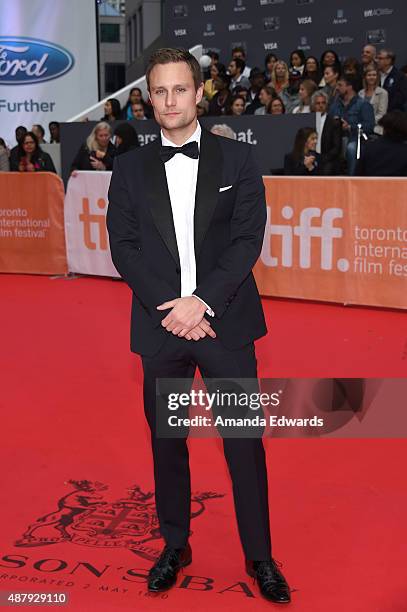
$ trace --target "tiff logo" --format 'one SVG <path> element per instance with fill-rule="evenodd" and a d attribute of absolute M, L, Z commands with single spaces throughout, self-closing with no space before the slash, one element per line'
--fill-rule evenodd
<path fill-rule="evenodd" d="M 303 269 L 311 269 L 312 252 L 316 247 L 319 251 L 321 270 L 333 270 L 333 260 L 334 240 L 342 238 L 343 234 L 342 228 L 334 225 L 334 220 L 343 218 L 343 210 L 338 208 L 328 208 L 323 211 L 316 207 L 309 207 L 302 210 L 298 224 L 289 223 L 279 224 L 271 223 L 271 208 L 267 206 L 267 221 L 261 256 L 263 263 L 270 267 L 276 267 L 280 265 L 287 268 L 293 267 L 293 256 L 295 252 L 299 253 L 298 266 Z M 287 205 L 282 208 L 281 214 L 284 219 L 291 221 L 294 215 L 294 210 L 291 206 Z M 349 268 L 349 261 L 343 257 L 335 262 L 338 270 L 345 273 Z M 280 244 L 278 257 L 273 247 L 274 243 Z M 318 224 L 313 224 L 314 220 L 318 220 Z M 274 239 L 278 236 L 279 240 Z"/>
<path fill-rule="evenodd" d="M 82 200 L 82 213 L 79 214 L 79 219 L 82 224 L 83 222 L 83 233 L 84 243 L 87 248 L 91 250 L 108 250 L 108 241 L 106 225 L 106 215 L 91 213 L 90 209 L 89 198 L 85 197 Z M 106 202 L 104 198 L 98 198 L 96 204 L 102 210 L 106 208 Z M 94 238 L 92 230 L 93 226 L 96 226 L 97 241 L 94 241 Z"/>

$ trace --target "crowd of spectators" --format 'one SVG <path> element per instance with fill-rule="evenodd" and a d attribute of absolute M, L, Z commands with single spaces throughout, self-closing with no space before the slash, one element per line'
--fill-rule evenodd
<path fill-rule="evenodd" d="M 330 175 L 368 173 L 374 165 L 376 173 L 406 175 L 407 66 L 399 70 L 395 65 L 395 54 L 389 49 L 377 50 L 374 45 L 369 44 L 363 47 L 359 59 L 350 57 L 341 62 L 335 50 L 327 49 L 320 58 L 305 55 L 303 50 L 297 49 L 290 54 L 288 63 L 274 53 L 267 54 L 263 69 L 247 66 L 245 49 L 238 47 L 234 48 L 227 66 L 221 63 L 217 52 L 208 52 L 212 63 L 204 73 L 204 95 L 197 108 L 198 116 L 223 116 L 301 114 L 316 112 L 316 127 L 304 128 L 298 132 L 291 152 L 286 154 L 282 173 L 292 175 Z M 143 97 L 141 88 L 135 87 L 130 90 L 127 102 L 122 108 L 118 99 L 109 97 L 104 104 L 104 114 L 80 148 L 72 163 L 71 172 L 75 174 L 77 170 L 111 170 L 114 156 L 139 145 L 136 130 L 128 121 L 149 119 L 153 117 L 152 107 Z M 47 142 L 44 127 L 34 124 L 30 132 L 21 125 L 16 130 L 17 145 L 10 151 L 0 137 L 0 170 L 27 172 L 43 170 L 55 171 L 51 158 L 41 147 Z M 59 123 L 50 122 L 48 143 L 60 142 Z M 383 157 L 383 166 L 372 164 L 372 152 L 383 150 L 387 153 Z M 401 162 L 390 166 L 391 151 L 397 152 Z M 225 125 L 220 124 L 213 131 L 225 134 Z M 227 135 L 233 138 L 233 130 L 227 129 Z M 366 153 L 366 161 L 357 162 Z M 122 121 L 113 129 L 112 123 Z"/>
<path fill-rule="evenodd" d="M 403 143 L 406 139 L 404 124 L 407 111 L 407 68 L 400 70 L 395 67 L 395 55 L 390 49 L 382 49 L 378 52 L 374 45 L 369 44 L 363 47 L 360 58 L 348 57 L 342 63 L 334 50 L 328 48 L 319 59 L 314 56 L 306 57 L 301 49 L 294 50 L 290 55 L 288 63 L 274 53 L 269 53 L 265 59 L 264 70 L 247 66 L 245 51 L 240 47 L 234 48 L 227 69 L 219 60 L 218 53 L 210 52 L 211 64 L 205 76 L 204 101 L 200 103 L 199 116 L 223 116 L 292 114 L 317 112 L 316 128 L 299 129 L 292 151 L 286 155 L 283 172 L 290 175 L 334 175 L 367 172 L 365 164 L 357 164 L 358 160 L 373 143 L 384 135 L 385 125 L 392 125 L 391 133 L 398 132 L 397 142 L 399 154 L 406 158 L 407 146 L 403 149 Z M 396 141 L 386 136 L 387 149 Z M 391 169 L 387 167 L 382 170 L 388 173 Z M 382 121 L 388 114 L 387 123 Z M 398 171 L 403 172 L 398 163 Z"/>

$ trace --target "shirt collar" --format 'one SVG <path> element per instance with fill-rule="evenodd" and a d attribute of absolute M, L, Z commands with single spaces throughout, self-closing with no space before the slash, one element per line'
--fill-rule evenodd
<path fill-rule="evenodd" d="M 181 145 L 178 145 L 174 143 L 164 136 L 164 135 L 161 129 L 160 135 L 161 133 L 161 141 L 163 146 L 168 146 L 177 147 L 182 146 L 190 142 L 197 141 L 198 143 L 198 147 L 200 146 L 201 130 L 202 132 L 201 127 L 198 121 L 197 120 L 197 125 L 196 129 L 192 135 Z"/>

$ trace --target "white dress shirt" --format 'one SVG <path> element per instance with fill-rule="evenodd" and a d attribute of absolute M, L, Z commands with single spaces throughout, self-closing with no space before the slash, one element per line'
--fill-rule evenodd
<path fill-rule="evenodd" d="M 382 88 L 384 85 L 384 83 L 388 75 L 389 75 L 393 68 L 393 65 L 391 65 L 387 70 L 386 72 L 380 72 L 380 84 Z"/>
<path fill-rule="evenodd" d="M 327 113 L 322 114 L 318 111 L 316 114 L 316 126 L 318 138 L 316 147 L 316 151 L 317 153 L 321 153 L 321 148 L 322 134 L 327 115 Z"/>
<path fill-rule="evenodd" d="M 180 153 L 177 153 L 164 164 L 171 205 L 180 262 L 181 278 L 181 297 L 191 296 L 196 288 L 196 264 L 194 242 L 194 218 L 195 198 L 199 159 L 194 159 Z M 189 142 L 197 141 L 200 148 L 201 128 L 197 121 L 197 127 L 193 134 L 181 145 L 177 145 L 165 137 L 161 130 L 161 141 L 163 146 L 179 147 Z M 215 316 L 212 310 L 199 296 L 194 296 L 207 306 L 207 314 Z"/>

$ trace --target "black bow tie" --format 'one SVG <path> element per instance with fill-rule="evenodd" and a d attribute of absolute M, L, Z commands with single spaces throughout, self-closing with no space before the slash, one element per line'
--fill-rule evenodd
<path fill-rule="evenodd" d="M 160 157 L 164 163 L 170 160 L 176 153 L 181 153 L 191 158 L 195 159 L 199 159 L 199 149 L 197 141 L 193 141 L 187 143 L 181 147 L 161 146 L 160 151 Z"/>

